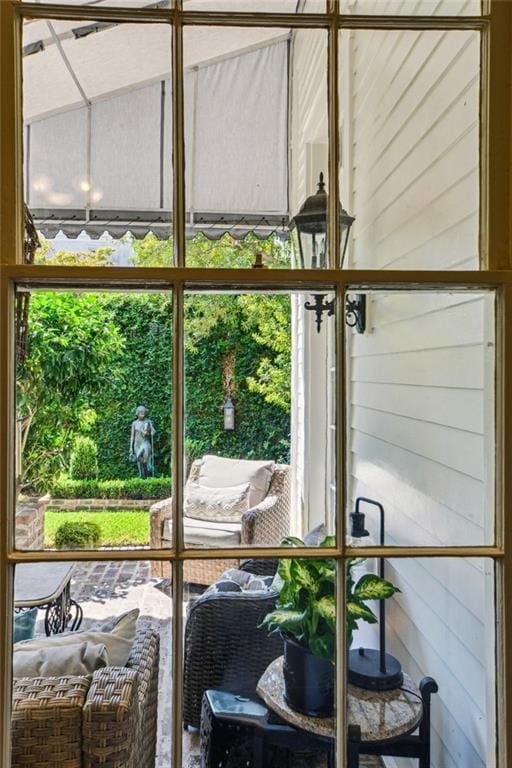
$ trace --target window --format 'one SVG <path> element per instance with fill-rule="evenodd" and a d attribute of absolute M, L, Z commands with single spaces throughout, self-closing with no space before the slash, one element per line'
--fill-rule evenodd
<path fill-rule="evenodd" d="M 322 765 L 356 766 L 356 754 L 377 756 L 381 765 L 411 765 L 410 750 L 429 751 L 431 766 L 505 766 L 510 748 L 512 546 L 508 532 L 510 433 L 511 280 L 508 228 L 511 93 L 506 76 L 512 30 L 510 3 L 388 1 L 312 2 L 9 2 L 0 3 L 3 65 L 0 288 L 1 446 L 0 608 L 6 617 L 0 672 L 5 720 L 4 764 L 21 765 L 52 754 L 52 763 L 96 747 L 119 761 L 192 768 L 200 757 L 218 766 L 227 754 L 241 765 L 262 755 L 300 767 L 312 750 Z M 22 678 L 63 677 L 72 669 L 78 681 L 68 692 L 75 717 L 66 726 L 41 705 L 44 726 L 32 746 L 23 742 L 31 697 Z M 308 644 L 324 700 L 304 700 L 306 685 L 285 686 L 280 627 L 287 636 L 287 663 Z M 35 629 L 48 654 L 41 670 L 14 641 Z M 373 690 L 367 673 L 386 646 L 389 694 Z M 402 719 L 371 731 L 372 710 L 388 696 Z M 53 643 L 65 637 L 85 647 L 52 656 Z M 109 685 L 123 692 L 126 717 L 120 717 Z M 108 722 L 99 715 L 98 700 L 115 712 Z"/>

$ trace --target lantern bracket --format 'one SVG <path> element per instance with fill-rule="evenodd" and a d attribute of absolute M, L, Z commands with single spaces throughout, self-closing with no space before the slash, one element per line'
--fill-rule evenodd
<path fill-rule="evenodd" d="M 308 310 L 314 311 L 316 315 L 316 325 L 317 331 L 319 334 L 322 322 L 322 316 L 325 311 L 329 317 L 334 314 L 335 301 L 334 297 L 331 301 L 324 301 L 325 297 L 325 294 L 313 294 L 314 302 L 306 301 L 304 306 Z"/>
<path fill-rule="evenodd" d="M 354 298 L 352 298 L 347 294 L 345 301 L 345 316 L 346 324 L 350 327 L 354 327 L 358 333 L 363 334 L 366 329 L 366 294 L 356 294 Z"/>

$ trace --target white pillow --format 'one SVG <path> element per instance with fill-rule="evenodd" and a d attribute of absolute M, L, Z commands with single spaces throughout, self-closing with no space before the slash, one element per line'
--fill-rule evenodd
<path fill-rule="evenodd" d="M 98 669 L 108 666 L 109 662 L 108 654 L 105 644 L 100 643 L 94 644 L 87 641 L 80 643 L 57 647 L 53 646 L 30 650 L 19 646 L 14 649 L 13 656 L 13 677 L 18 678 L 78 676 L 91 674 Z"/>
<path fill-rule="evenodd" d="M 249 499 L 249 509 L 257 505 L 266 497 L 270 484 L 274 465 L 274 461 L 258 461 L 226 458 L 210 455 L 205 455 L 201 465 L 198 481 L 199 485 L 214 488 L 227 488 L 235 486 L 249 484 L 250 488 Z"/>
<path fill-rule="evenodd" d="M 250 483 L 230 487 L 214 488 L 195 483 L 189 482 L 185 486 L 184 503 L 184 517 L 211 521 L 234 522 L 240 522 L 242 515 L 249 509 Z"/>
<path fill-rule="evenodd" d="M 36 651 L 49 648 L 58 648 L 85 643 L 100 644 L 105 645 L 110 665 L 124 667 L 129 657 L 135 636 L 136 624 L 140 609 L 133 609 L 124 615 L 115 625 L 111 631 L 101 631 L 89 630 L 57 634 L 46 637 L 41 637 L 17 643 L 15 651 Z"/>

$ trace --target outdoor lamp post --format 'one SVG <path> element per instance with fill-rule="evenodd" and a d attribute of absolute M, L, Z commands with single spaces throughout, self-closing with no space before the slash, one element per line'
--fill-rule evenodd
<path fill-rule="evenodd" d="M 386 652 L 385 605 L 385 600 L 381 599 L 379 603 L 379 648 L 359 648 L 350 650 L 348 656 L 348 681 L 359 687 L 376 691 L 396 688 L 401 686 L 403 682 L 403 675 L 400 662 L 393 656 Z M 360 512 L 360 504 L 363 502 L 378 508 L 380 515 L 380 545 L 384 545 L 385 529 L 384 507 L 379 502 L 363 497 L 357 497 L 355 505 L 355 511 L 350 514 L 351 528 L 351 537 L 356 540 L 369 536 L 369 532 L 365 527 L 365 515 Z M 384 558 L 379 558 L 379 576 L 384 579 Z"/>
<path fill-rule="evenodd" d="M 293 239 L 298 246 L 298 253 L 301 268 L 326 268 L 327 223 L 328 213 L 328 198 L 322 173 L 320 173 L 317 192 L 306 199 L 300 210 L 291 221 L 290 226 Z M 349 233 L 351 226 L 355 219 L 351 216 L 340 206 L 341 240 L 340 246 L 341 260 L 342 266 L 347 246 Z"/>

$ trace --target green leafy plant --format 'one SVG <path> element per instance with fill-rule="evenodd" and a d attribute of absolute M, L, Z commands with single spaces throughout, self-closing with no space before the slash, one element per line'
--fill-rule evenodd
<path fill-rule="evenodd" d="M 171 494 L 171 481 L 169 477 L 150 478 L 142 479 L 137 477 L 126 480 L 74 480 L 62 475 L 52 481 L 49 487 L 50 494 L 53 498 L 86 499 L 98 498 L 103 499 L 161 499 L 168 498 Z"/>
<path fill-rule="evenodd" d="M 73 448 L 70 459 L 70 477 L 74 480 L 93 479 L 97 477 L 98 473 L 98 449 L 95 441 L 88 437 L 82 436 L 78 436 L 74 442 Z"/>
<path fill-rule="evenodd" d="M 55 546 L 59 549 L 95 549 L 100 545 L 101 537 L 101 531 L 99 525 L 93 522 L 64 522 L 58 528 L 55 534 Z"/>
<path fill-rule="evenodd" d="M 278 573 L 282 581 L 275 609 L 265 617 L 263 624 L 272 632 L 280 632 L 291 637 L 308 649 L 315 656 L 334 663 L 336 643 L 336 561 L 331 558 L 286 558 L 279 561 Z M 375 574 L 364 574 L 356 583 L 352 573 L 353 567 L 363 562 L 361 558 L 347 560 L 346 589 L 346 617 L 347 645 L 351 646 L 352 634 L 361 620 L 374 624 L 379 620 L 367 604 L 369 600 L 388 599 L 400 590 L 391 583 Z M 306 546 L 299 538 L 289 537 L 283 541 L 283 546 L 298 547 Z M 320 547 L 332 547 L 335 543 L 334 537 L 328 536 L 320 543 Z"/>

